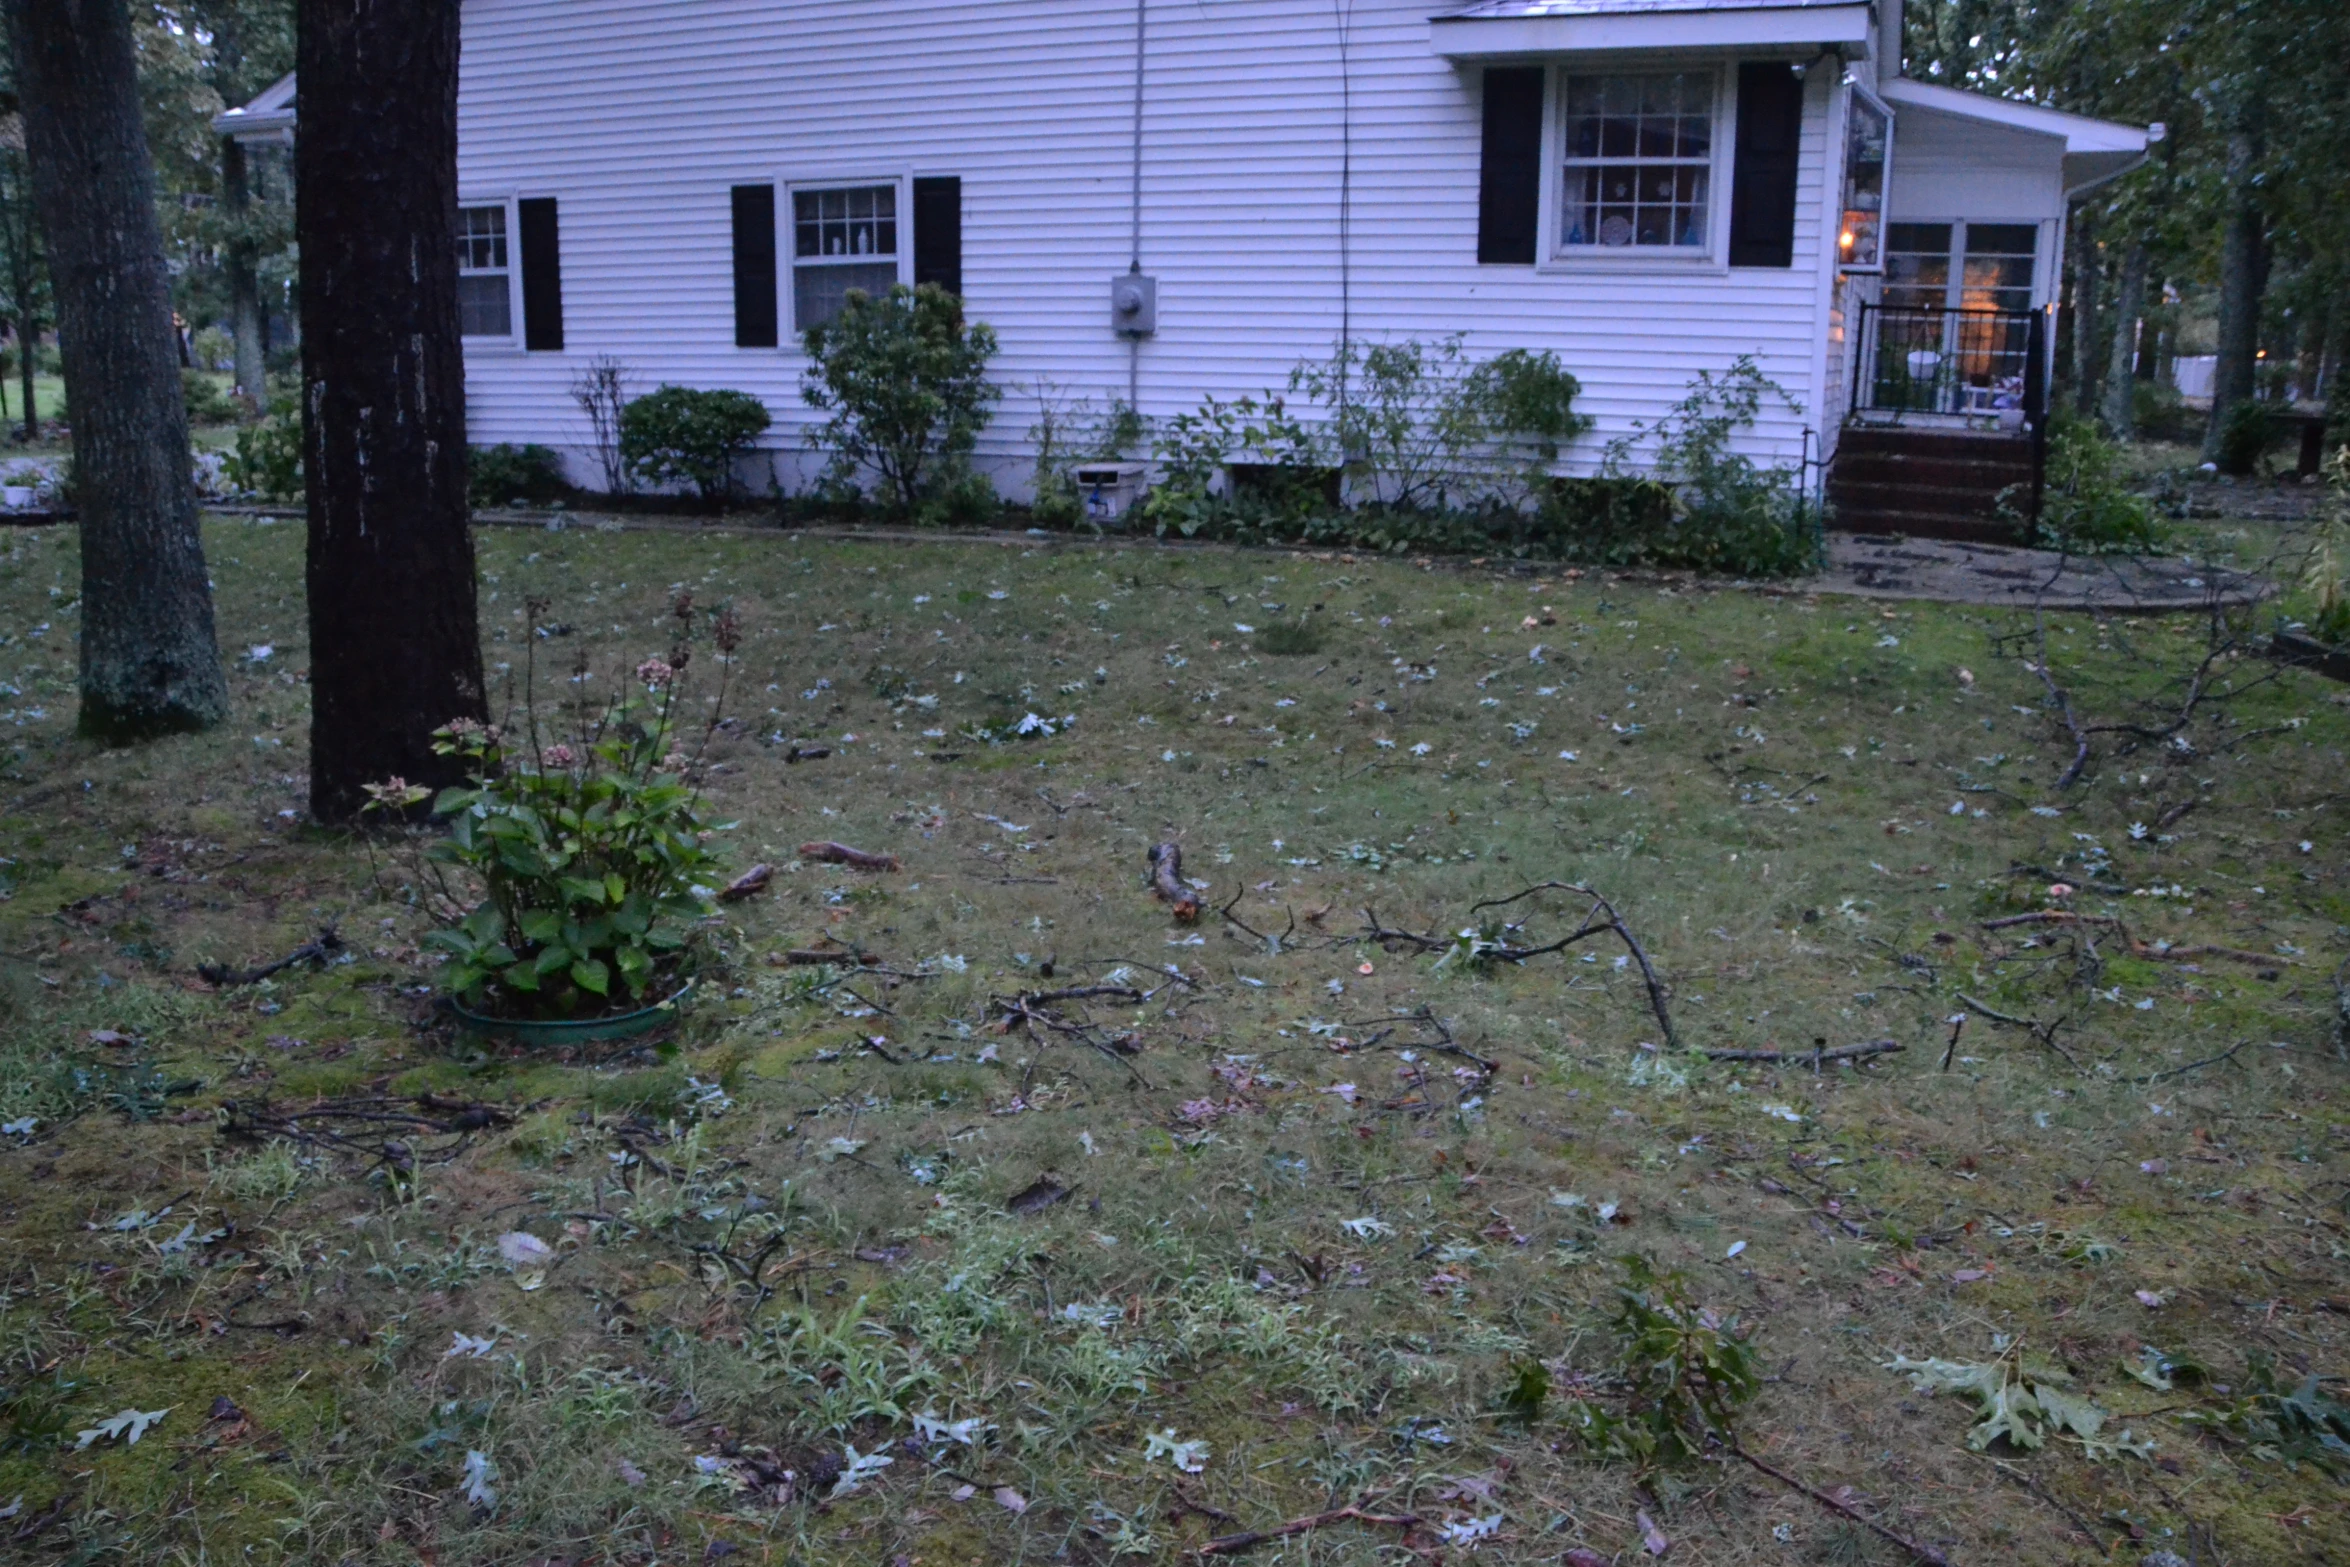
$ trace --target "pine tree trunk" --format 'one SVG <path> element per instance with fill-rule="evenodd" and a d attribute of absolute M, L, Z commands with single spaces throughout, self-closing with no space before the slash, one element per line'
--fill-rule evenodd
<path fill-rule="evenodd" d="M 2105 425 L 2116 440 L 2127 442 L 2135 437 L 2135 368 L 2150 260 L 2149 247 L 2142 239 L 2129 244 L 2122 261 L 2112 315 L 2111 346 L 2104 388 L 2103 411 Z"/>
<path fill-rule="evenodd" d="M 223 184 L 226 204 L 235 226 L 226 251 L 225 266 L 230 297 L 236 390 L 252 401 L 257 411 L 266 411 L 266 373 L 256 259 L 252 241 L 243 230 L 251 211 L 251 193 L 246 151 L 242 143 L 231 136 L 222 142 Z"/>
<path fill-rule="evenodd" d="M 298 21 L 297 221 L 300 250 L 312 710 L 312 812 L 323 821 L 351 821 L 365 803 L 364 785 L 395 777 L 429 785 L 455 782 L 458 769 L 432 751 L 433 731 L 457 718 L 486 718 L 466 494 L 464 386 L 456 298 L 456 106 L 459 42 L 459 0 L 301 0 Z"/>
<path fill-rule="evenodd" d="M 225 716 L 227 700 L 201 543 L 175 328 L 142 118 L 131 24 L 125 0 L 7 0 L 34 194 L 46 233 L 72 427 L 81 551 L 80 728 L 110 742 L 205 727 Z"/>
<path fill-rule="evenodd" d="M 2102 308 L 2103 256 L 2097 241 L 2099 226 L 2095 212 L 2082 211 L 2073 227 L 2074 246 L 2071 360 L 2072 399 L 2074 408 L 2085 415 L 2095 409 L 2106 322 Z"/>
<path fill-rule="evenodd" d="M 2221 242 L 2220 285 L 2212 406 L 2202 454 L 2204 462 L 2219 460 L 2220 440 L 2228 410 L 2237 403 L 2252 398 L 2256 392 L 2258 339 L 2266 270 L 2266 221 L 2254 180 L 2260 152 L 2254 106 L 2238 106 L 2227 134 L 2226 177 L 2228 208 Z"/>

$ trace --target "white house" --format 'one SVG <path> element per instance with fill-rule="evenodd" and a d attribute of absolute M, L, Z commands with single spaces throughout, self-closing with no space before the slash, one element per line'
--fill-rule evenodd
<path fill-rule="evenodd" d="M 459 114 L 463 288 L 470 429 L 476 442 L 538 442 L 569 452 L 584 479 L 587 432 L 568 387 L 594 357 L 617 356 L 642 390 L 663 382 L 751 391 L 774 413 L 769 440 L 787 486 L 809 476 L 798 335 L 853 286 L 938 280 L 998 331 L 1004 399 L 979 456 L 1007 493 L 1025 487 L 1037 398 L 1127 400 L 1152 417 L 1271 387 L 1339 342 L 1466 334 L 1470 353 L 1551 348 L 1580 379 L 1598 427 L 1569 457 L 1588 466 L 1608 438 L 1663 413 L 1697 375 L 1749 354 L 1801 407 L 1769 413 L 1750 435 L 1753 455 L 1791 464 L 1832 451 L 1855 401 L 1875 401 L 1884 347 L 1856 374 L 1856 307 L 2041 309 L 2051 301 L 2068 198 L 2143 158 L 2147 132 L 1900 78 L 1896 0 L 986 0 L 466 0 Z M 1917 349 L 1910 333 L 1896 358 L 1935 353 L 1926 418 L 1995 423 L 1994 397 L 1953 342 Z M 276 88 L 250 111 L 278 133 L 285 100 Z M 1147 288 L 1119 315 L 1113 285 L 1139 275 Z"/>

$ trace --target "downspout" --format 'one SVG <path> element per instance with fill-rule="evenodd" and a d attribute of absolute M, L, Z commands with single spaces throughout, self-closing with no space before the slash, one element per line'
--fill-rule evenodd
<path fill-rule="evenodd" d="M 1130 274 L 1141 274 L 1142 218 L 1142 194 L 1147 0 L 1136 0 L 1130 202 Z M 1127 404 L 1130 411 L 1138 410 L 1141 335 L 1129 334 L 1129 386 Z"/>

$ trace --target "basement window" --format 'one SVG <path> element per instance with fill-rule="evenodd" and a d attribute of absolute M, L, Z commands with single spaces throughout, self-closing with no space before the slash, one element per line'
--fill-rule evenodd
<path fill-rule="evenodd" d="M 461 335 L 471 337 L 512 337 L 512 285 L 505 205 L 460 207 L 458 234 L 458 300 Z"/>
<path fill-rule="evenodd" d="M 820 189 L 796 189 L 793 193 L 793 289 L 795 330 L 803 333 L 833 320 L 852 288 L 879 296 L 901 280 L 897 187 L 892 183 Z"/>

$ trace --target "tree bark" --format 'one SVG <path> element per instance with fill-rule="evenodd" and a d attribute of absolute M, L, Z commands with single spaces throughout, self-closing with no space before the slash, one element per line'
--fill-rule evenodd
<path fill-rule="evenodd" d="M 2253 397 L 2257 388 L 2257 357 L 2261 309 L 2266 278 L 2267 220 L 2254 181 L 2260 154 L 2256 105 L 2244 101 L 2235 106 L 2228 129 L 2225 169 L 2227 212 L 2221 243 L 2217 347 L 2212 404 L 2202 452 L 2203 461 L 2218 461 L 2226 413 L 2235 404 Z"/>
<path fill-rule="evenodd" d="M 266 411 L 265 360 L 255 248 L 245 229 L 252 211 L 250 181 L 245 146 L 233 136 L 222 140 L 222 162 L 225 202 L 234 225 L 225 258 L 233 334 L 236 390 L 252 401 L 255 411 Z"/>
<path fill-rule="evenodd" d="M 2149 246 L 2142 239 L 2131 241 L 2122 258 L 2112 316 L 2111 347 L 2104 388 L 2103 411 L 2105 424 L 2115 439 L 2125 442 L 2133 440 L 2136 386 L 2135 368 L 2150 260 Z"/>
<path fill-rule="evenodd" d="M 224 717 L 228 705 L 201 542 L 174 321 L 141 112 L 131 23 L 125 0 L 6 0 L 22 101 L 32 188 L 46 234 L 72 430 L 81 544 L 80 729 L 110 743 L 205 727 Z"/>
<path fill-rule="evenodd" d="M 464 388 L 456 296 L 456 117 L 460 0 L 300 0 L 296 206 L 300 250 L 312 710 L 312 813 L 322 821 L 351 821 L 366 802 L 365 785 L 395 777 L 430 785 L 457 781 L 459 767 L 433 751 L 433 732 L 456 718 L 486 719 L 467 505 Z"/>

